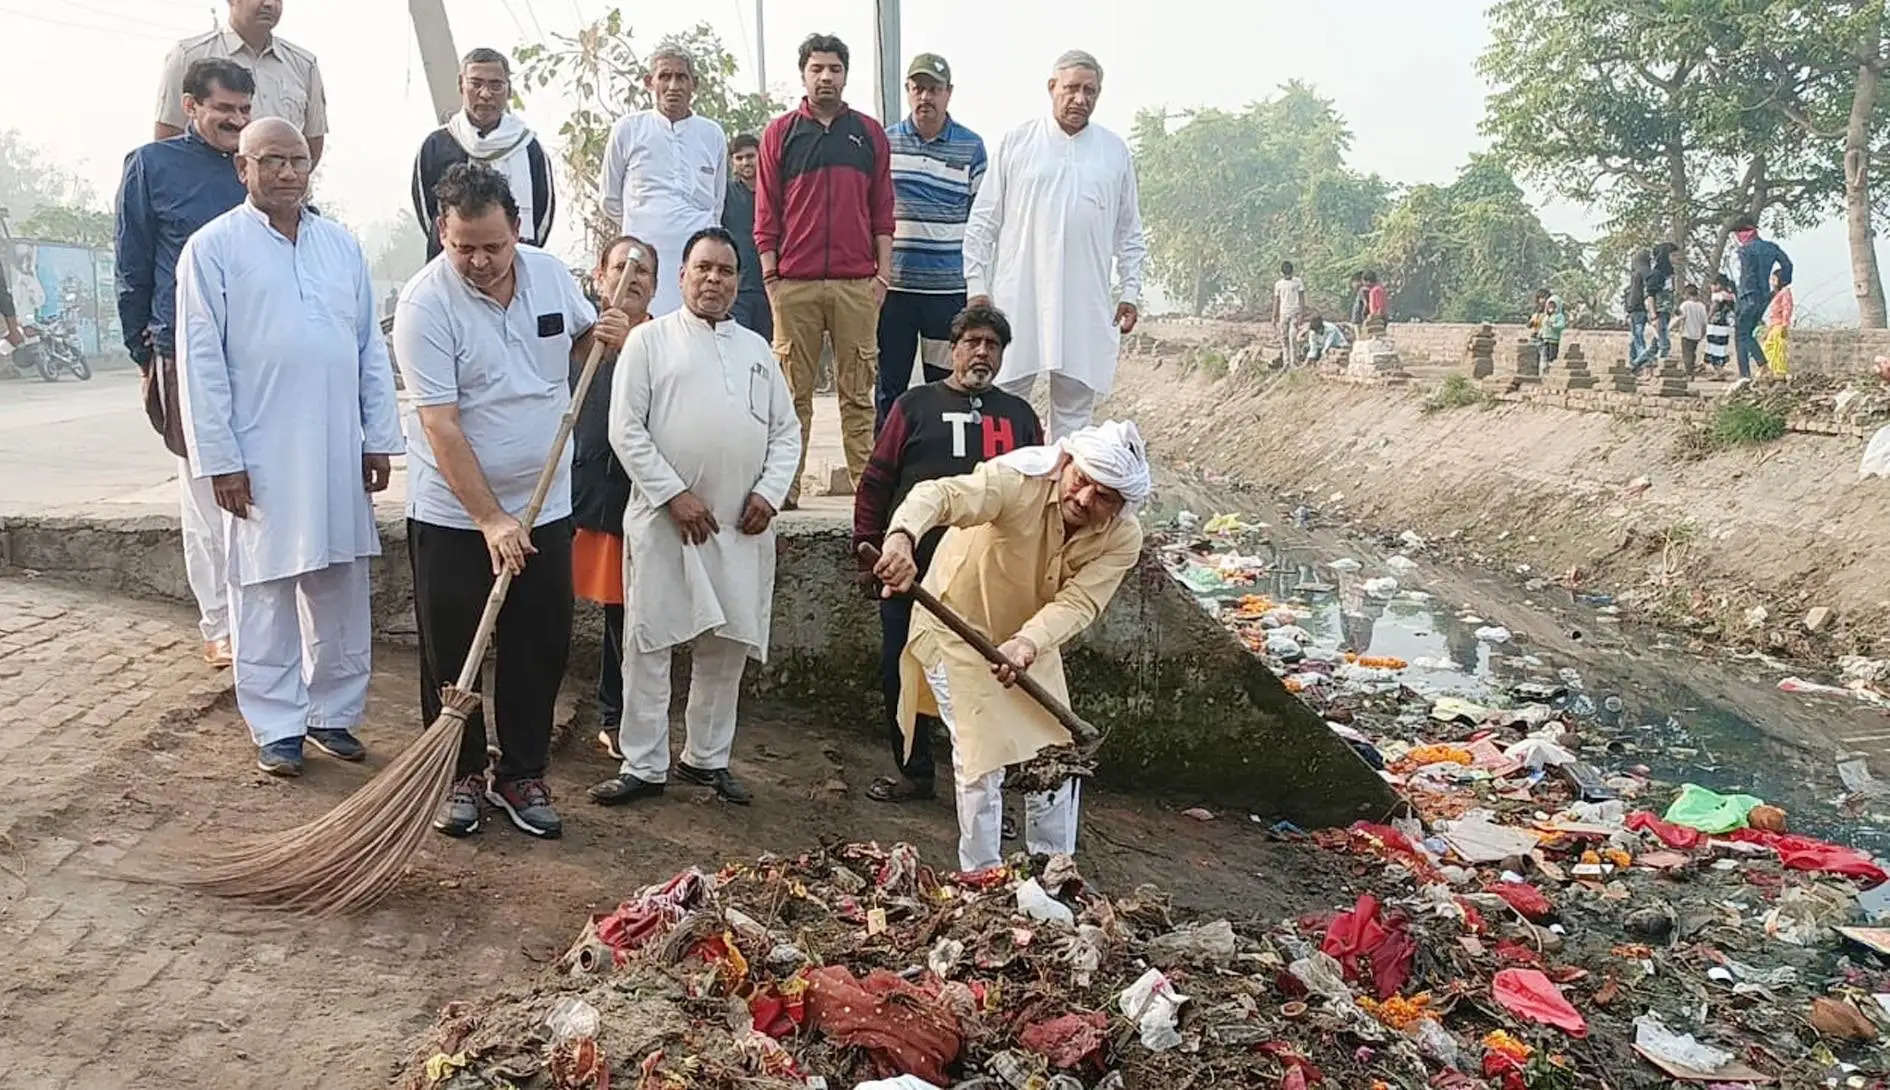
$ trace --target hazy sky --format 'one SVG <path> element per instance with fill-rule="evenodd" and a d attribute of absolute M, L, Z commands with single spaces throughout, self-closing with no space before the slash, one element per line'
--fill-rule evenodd
<path fill-rule="evenodd" d="M 903 52 L 936 51 L 951 60 L 957 87 L 952 113 L 988 139 L 1047 108 L 1044 82 L 1051 59 L 1066 48 L 1088 48 L 1108 70 L 1096 120 L 1124 133 L 1138 107 L 1242 106 L 1293 78 L 1309 83 L 1334 101 L 1355 135 L 1351 164 L 1400 183 L 1445 182 L 1483 141 L 1477 131 L 1486 89 L 1474 68 L 1487 34 L 1480 0 L 1349 0 L 1344 5 L 1282 0 L 1098 0 L 1082 6 L 1044 0 L 908 0 L 903 6 Z M 110 198 L 124 153 L 151 135 L 159 67 L 170 42 L 222 19 L 222 0 L 0 0 L 0 37 L 7 45 L 0 71 L 0 128 L 14 128 Z M 318 182 L 323 198 L 358 230 L 406 211 L 413 151 L 434 122 L 407 12 L 401 0 L 286 0 L 281 35 L 317 53 L 327 82 L 331 130 Z M 856 65 L 849 100 L 872 109 L 873 3 L 869 0 L 765 0 L 769 83 L 781 94 L 798 97 L 795 46 L 810 30 L 837 33 L 852 46 Z M 446 0 L 457 48 L 511 47 L 572 29 L 612 7 L 606 0 Z M 1787 242 L 1797 266 L 1800 313 L 1831 321 L 1855 321 L 1841 221 Z M 667 33 L 704 20 L 712 23 L 753 80 L 754 0 L 706 0 L 696 3 L 618 4 L 645 48 Z M 1588 237 L 1594 229 L 1586 210 L 1550 201 L 1542 211 L 1548 228 Z M 542 92 L 528 99 L 524 115 L 545 133 L 555 132 L 564 104 Z M 553 248 L 575 259 L 576 232 L 560 227 Z"/>

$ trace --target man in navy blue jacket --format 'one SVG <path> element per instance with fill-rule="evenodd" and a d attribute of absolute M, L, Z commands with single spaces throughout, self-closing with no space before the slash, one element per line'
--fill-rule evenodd
<path fill-rule="evenodd" d="M 1763 368 L 1767 363 L 1755 333 L 1773 294 L 1770 278 L 1774 267 L 1778 268 L 1780 287 L 1790 284 L 1793 276 L 1793 265 L 1782 249 L 1770 240 L 1760 238 L 1753 217 L 1742 217 L 1733 224 L 1733 232 L 1738 241 L 1739 273 L 1735 312 L 1735 345 L 1739 372 L 1742 378 L 1750 378 L 1753 361 Z"/>
<path fill-rule="evenodd" d="M 181 135 L 145 144 L 127 156 L 117 203 L 115 268 L 119 316 L 127 350 L 142 372 L 146 412 L 170 451 L 179 458 L 180 502 L 188 581 L 197 600 L 206 662 L 219 668 L 230 663 L 229 624 L 225 589 L 226 566 L 221 515 L 209 479 L 194 479 L 187 462 L 178 401 L 175 348 L 176 266 L 185 241 L 206 223 L 241 203 L 248 196 L 232 161 L 242 130 L 249 122 L 255 85 L 251 71 L 225 57 L 194 60 L 184 75 L 183 105 L 189 124 Z"/>

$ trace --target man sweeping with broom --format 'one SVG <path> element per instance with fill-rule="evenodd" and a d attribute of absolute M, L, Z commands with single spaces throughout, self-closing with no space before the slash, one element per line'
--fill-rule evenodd
<path fill-rule="evenodd" d="M 913 545 L 935 527 L 950 526 L 923 581 L 925 588 L 993 641 L 1008 665 L 993 665 L 928 611 L 915 611 L 902 663 L 899 721 L 909 743 L 919 713 L 936 713 L 952 737 L 961 869 L 979 870 L 1000 864 L 1003 769 L 1071 739 L 1069 733 L 1045 707 L 1012 687 L 1023 671 L 1067 705 L 1060 649 L 1098 617 L 1139 557 L 1142 534 L 1134 510 L 1150 496 L 1151 480 L 1145 449 L 1133 423 L 1111 422 L 1078 431 L 1053 445 L 1020 449 L 979 466 L 971 474 L 918 483 L 892 516 L 875 572 L 888 594 L 909 592 L 917 575 Z M 1026 796 L 1026 846 L 1035 853 L 1075 851 L 1079 785 L 1070 779 L 1055 791 Z"/>
<path fill-rule="evenodd" d="M 573 610 L 571 454 L 565 447 L 533 525 L 521 523 L 571 401 L 571 359 L 588 357 L 594 338 L 610 349 L 622 346 L 630 325 L 621 309 L 597 313 L 558 258 L 519 241 L 519 210 L 501 174 L 471 163 L 451 166 L 436 187 L 443 252 L 404 286 L 396 310 L 393 341 L 413 407 L 406 421 L 410 460 L 408 539 L 420 652 L 423 717 L 431 724 L 441 713 L 443 683 L 460 673 L 480 625 L 489 593 L 502 570 L 512 573 L 509 593 L 497 618 L 495 684 L 492 701 L 502 755 L 490 784 L 486 780 L 487 746 L 482 710 L 474 706 L 467 715 L 453 786 L 433 825 L 451 837 L 477 832 L 486 801 L 500 807 L 520 830 L 540 838 L 560 837 L 563 827 L 544 781 L 555 698 L 566 667 Z"/>

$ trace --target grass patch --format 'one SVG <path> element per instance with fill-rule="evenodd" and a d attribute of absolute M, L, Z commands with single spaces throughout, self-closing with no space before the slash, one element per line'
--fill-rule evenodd
<path fill-rule="evenodd" d="M 1482 404 L 1487 397 L 1470 376 L 1462 374 L 1454 374 L 1445 378 L 1424 401 L 1423 408 L 1427 413 Z"/>
<path fill-rule="evenodd" d="M 1708 433 L 1711 442 L 1717 449 L 1728 449 L 1740 446 L 1760 444 L 1781 438 L 1786 432 L 1786 420 L 1782 414 L 1763 405 L 1743 399 L 1724 403 L 1717 409 Z"/>
<path fill-rule="evenodd" d="M 1226 354 L 1216 348 L 1203 348 L 1197 351 L 1194 362 L 1195 369 L 1210 379 L 1216 381 L 1226 378 L 1229 372 L 1229 359 Z"/>

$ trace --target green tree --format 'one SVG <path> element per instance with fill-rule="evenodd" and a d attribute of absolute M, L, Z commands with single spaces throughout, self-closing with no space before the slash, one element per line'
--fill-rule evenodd
<path fill-rule="evenodd" d="M 63 204 L 44 204 L 18 226 L 19 233 L 30 238 L 108 249 L 114 245 L 115 221 L 113 213 Z"/>
<path fill-rule="evenodd" d="M 612 125 L 627 112 L 650 108 L 653 101 L 643 82 L 648 66 L 620 9 L 616 8 L 571 35 L 552 35 L 551 43 L 522 46 L 517 52 L 521 88 L 562 87 L 577 103 L 560 128 L 565 166 L 579 195 L 575 201 L 589 230 L 598 243 L 616 233 L 617 225 L 603 216 L 597 200 L 604 152 Z M 766 95 L 739 90 L 734 81 L 739 65 L 707 22 L 661 41 L 658 45 L 679 47 L 691 57 L 698 77 L 693 110 L 721 125 L 730 136 L 743 132 L 757 133 L 786 106 Z"/>
<path fill-rule="evenodd" d="M 1766 0 L 1498 0 L 1490 10 L 1491 42 L 1478 67 L 1496 88 L 1488 100 L 1483 130 L 1496 141 L 1494 150 L 1530 179 L 1573 201 L 1600 206 L 1609 216 L 1608 229 L 1644 248 L 1662 237 L 1683 246 L 1682 257 L 1717 267 L 1725 249 L 1724 222 L 1741 212 L 1764 218 L 1777 230 L 1815 224 L 1829 208 L 1842 182 L 1812 154 L 1807 140 L 1772 111 L 1750 108 L 1739 88 L 1751 83 L 1752 10 Z"/>
<path fill-rule="evenodd" d="M 1250 313 L 1266 311 L 1281 261 L 1293 261 L 1316 304 L 1346 298 L 1345 282 L 1362 237 L 1383 207 L 1388 187 L 1380 178 L 1353 173 L 1343 162 L 1352 136 L 1331 103 L 1303 84 L 1288 83 L 1276 98 L 1252 104 L 1238 114 L 1208 108 L 1174 115 L 1148 109 L 1138 113 L 1133 130 L 1142 207 L 1149 234 L 1153 275 L 1174 295 L 1189 300 L 1197 314 L 1216 302 Z"/>
<path fill-rule="evenodd" d="M 28 143 L 17 130 L 0 130 L 0 217 L 8 221 L 14 233 L 24 233 L 24 225 L 44 206 L 67 206 L 77 210 L 94 205 L 94 195 L 90 188 L 72 174 L 47 162 L 41 150 Z"/>
<path fill-rule="evenodd" d="M 1813 154 L 1841 176 L 1854 290 L 1864 328 L 1886 327 L 1885 296 L 1875 250 L 1874 217 L 1882 213 L 1884 198 L 1871 184 L 1872 167 L 1883 162 L 1890 139 L 1890 108 L 1879 92 L 1888 57 L 1884 0 L 1832 0 L 1818 4 L 1765 0 L 1746 13 L 1752 59 L 1745 69 L 1762 75 L 1755 91 L 1747 89 L 1752 106 L 1781 115 L 1792 131 L 1805 136 Z"/>
<path fill-rule="evenodd" d="M 1393 316 L 1446 321 L 1504 321 L 1526 314 L 1535 290 L 1553 282 L 1572 258 L 1579 269 L 1579 252 L 1548 234 L 1507 168 L 1491 155 L 1475 155 L 1449 186 L 1421 185 L 1412 188 L 1379 220 L 1368 254 L 1368 263 L 1377 268 L 1388 292 Z"/>

